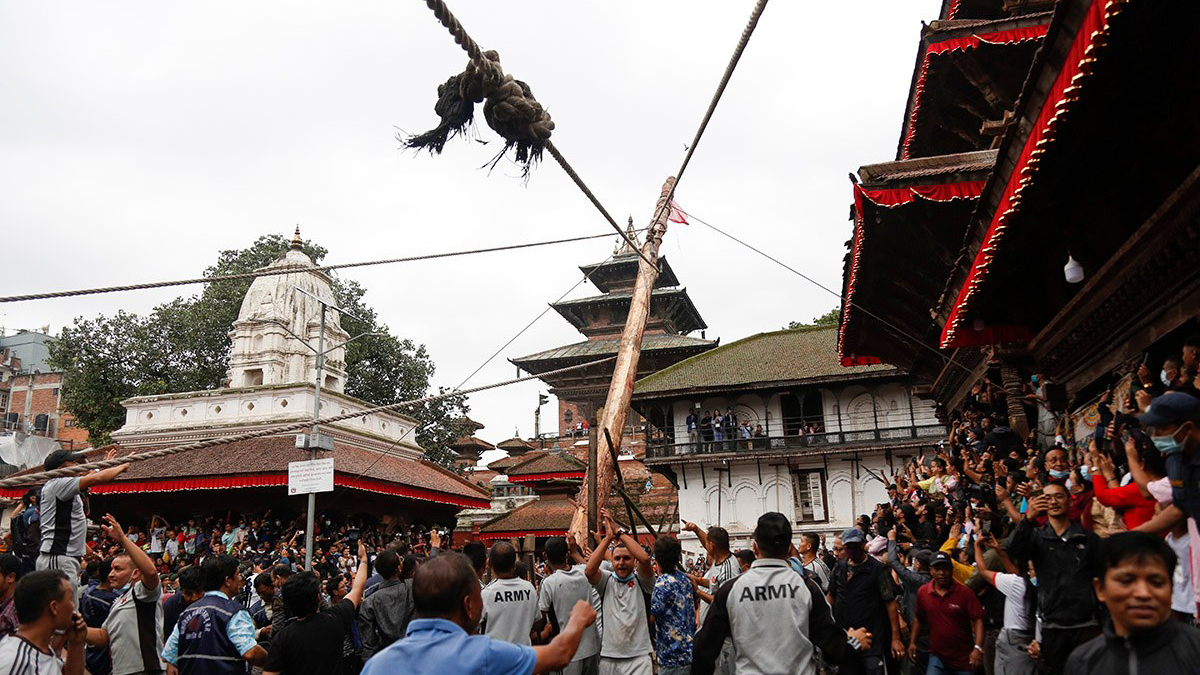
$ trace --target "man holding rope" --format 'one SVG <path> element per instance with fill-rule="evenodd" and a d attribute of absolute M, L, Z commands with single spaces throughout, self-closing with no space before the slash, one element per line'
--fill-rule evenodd
<path fill-rule="evenodd" d="M 57 569 L 65 572 L 77 596 L 82 565 L 80 561 L 86 551 L 87 525 L 87 512 L 86 497 L 88 489 L 93 486 L 109 483 L 129 468 L 130 464 L 126 463 L 82 476 L 72 476 L 48 480 L 41 490 L 39 501 L 41 512 L 41 543 L 36 564 L 36 570 Z M 78 465 L 86 460 L 84 454 L 58 450 L 49 454 L 43 464 L 46 471 Z M 116 450 L 106 453 L 105 459 L 116 458 Z"/>

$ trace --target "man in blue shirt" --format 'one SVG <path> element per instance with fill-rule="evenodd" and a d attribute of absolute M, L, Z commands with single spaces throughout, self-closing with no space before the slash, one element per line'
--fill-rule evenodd
<path fill-rule="evenodd" d="M 406 638 L 394 643 L 370 659 L 363 668 L 362 675 L 392 675 L 399 672 L 408 675 L 429 675 L 449 673 L 456 675 L 528 675 L 560 670 L 569 664 L 577 648 L 583 630 L 595 620 L 595 612 L 589 602 L 581 601 L 576 604 L 565 627 L 547 646 L 531 647 L 498 641 L 484 635 L 474 635 L 482 616 L 483 601 L 477 577 L 469 559 L 457 552 L 436 556 L 417 568 L 413 583 L 415 618 L 409 624 Z"/>
<path fill-rule="evenodd" d="M 663 535 L 654 544 L 654 554 L 660 570 L 652 592 L 650 612 L 654 619 L 655 647 L 660 667 L 658 675 L 690 675 L 694 638 L 696 630 L 695 618 L 696 594 L 691 580 L 679 568 L 682 553 L 680 543 L 674 537 Z"/>

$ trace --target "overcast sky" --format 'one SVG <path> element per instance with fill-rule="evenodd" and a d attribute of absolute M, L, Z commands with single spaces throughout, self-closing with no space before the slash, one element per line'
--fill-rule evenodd
<path fill-rule="evenodd" d="M 439 158 L 399 151 L 395 128 L 417 133 L 435 125 L 436 86 L 463 68 L 466 57 L 420 1 L 289 2 L 107 2 L 3 3 L 0 12 L 0 223 L 5 238 L 4 294 L 198 276 L 221 249 L 244 247 L 264 233 L 289 233 L 298 222 L 305 236 L 330 249 L 328 262 L 346 262 L 600 233 L 608 226 L 552 160 L 538 167 L 526 186 L 505 162 L 490 174 L 478 168 L 498 151 L 495 134 L 480 120 L 482 144 L 457 140 Z M 936 18 L 939 0 L 863 0 L 822 3 L 776 0 L 767 9 L 676 195 L 681 207 L 755 244 L 834 289 L 840 289 L 851 194 L 846 172 L 894 157 L 922 21 Z M 480 44 L 499 52 L 506 71 L 527 82 L 556 121 L 555 142 L 616 218 L 646 226 L 664 178 L 676 170 L 754 3 L 750 0 L 605 2 L 453 0 L 453 11 Z M 598 240 L 523 251 L 347 271 L 369 289 L 367 298 L 395 334 L 426 344 L 437 365 L 434 385 L 453 386 L 582 276 L 576 266 L 605 259 L 614 240 Z M 662 250 L 709 326 L 707 334 L 727 342 L 821 314 L 838 304 L 834 297 L 700 225 L 671 226 Z M 143 312 L 192 288 L 0 305 L 6 328 L 61 327 L 79 315 Z M 487 426 L 479 435 L 493 442 L 532 431 L 539 382 L 471 396 L 471 416 Z M 552 311 L 468 383 L 473 386 L 514 376 L 507 359 L 583 339 Z M 554 405 L 544 408 L 545 428 L 554 427 Z M 597 292 L 586 284 L 573 297 Z"/>

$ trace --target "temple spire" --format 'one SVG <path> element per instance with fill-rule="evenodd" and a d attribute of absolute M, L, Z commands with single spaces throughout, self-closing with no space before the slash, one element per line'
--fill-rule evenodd
<path fill-rule="evenodd" d="M 632 218 L 632 216 L 629 216 L 625 234 L 627 239 L 623 241 L 615 253 L 616 256 L 637 255 L 638 251 L 629 242 L 639 242 L 637 237 Z"/>
<path fill-rule="evenodd" d="M 294 235 L 290 244 L 289 248 L 292 250 L 302 250 L 302 242 L 299 225 L 297 224 L 295 228 Z"/>

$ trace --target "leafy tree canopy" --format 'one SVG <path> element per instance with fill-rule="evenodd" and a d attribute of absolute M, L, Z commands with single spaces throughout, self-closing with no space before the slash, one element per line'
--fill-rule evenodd
<path fill-rule="evenodd" d="M 121 311 L 112 316 L 78 317 L 51 345 L 51 366 L 64 372 L 63 405 L 89 433 L 92 444 L 110 443 L 110 433 L 124 424 L 125 414 L 120 402 L 128 397 L 219 388 L 226 383 L 230 343 L 229 333 L 252 279 L 207 283 L 200 293 L 161 304 L 144 316 Z M 362 301 L 367 290 L 353 280 L 333 278 L 333 292 L 339 305 L 355 315 L 342 317 L 341 326 L 353 337 L 367 332 L 384 333 L 355 340 L 346 346 L 347 394 L 379 405 L 427 396 L 435 367 L 424 346 L 391 335 L 387 326 L 379 322 L 376 312 Z M 446 446 L 455 438 L 472 433 L 465 397 L 453 397 L 401 410 L 420 421 L 416 439 L 431 460 L 453 469 L 455 454 Z M 253 271 L 274 261 L 291 242 L 281 235 L 260 236 L 249 248 L 219 252 L 216 263 L 204 271 L 208 277 Z M 319 264 L 328 250 L 306 240 L 302 250 Z"/>
<path fill-rule="evenodd" d="M 824 314 L 813 318 L 811 322 L 805 323 L 795 321 L 789 322 L 787 328 L 791 329 L 815 327 L 835 327 L 840 324 L 841 316 L 841 312 L 840 308 L 835 307 Z"/>

